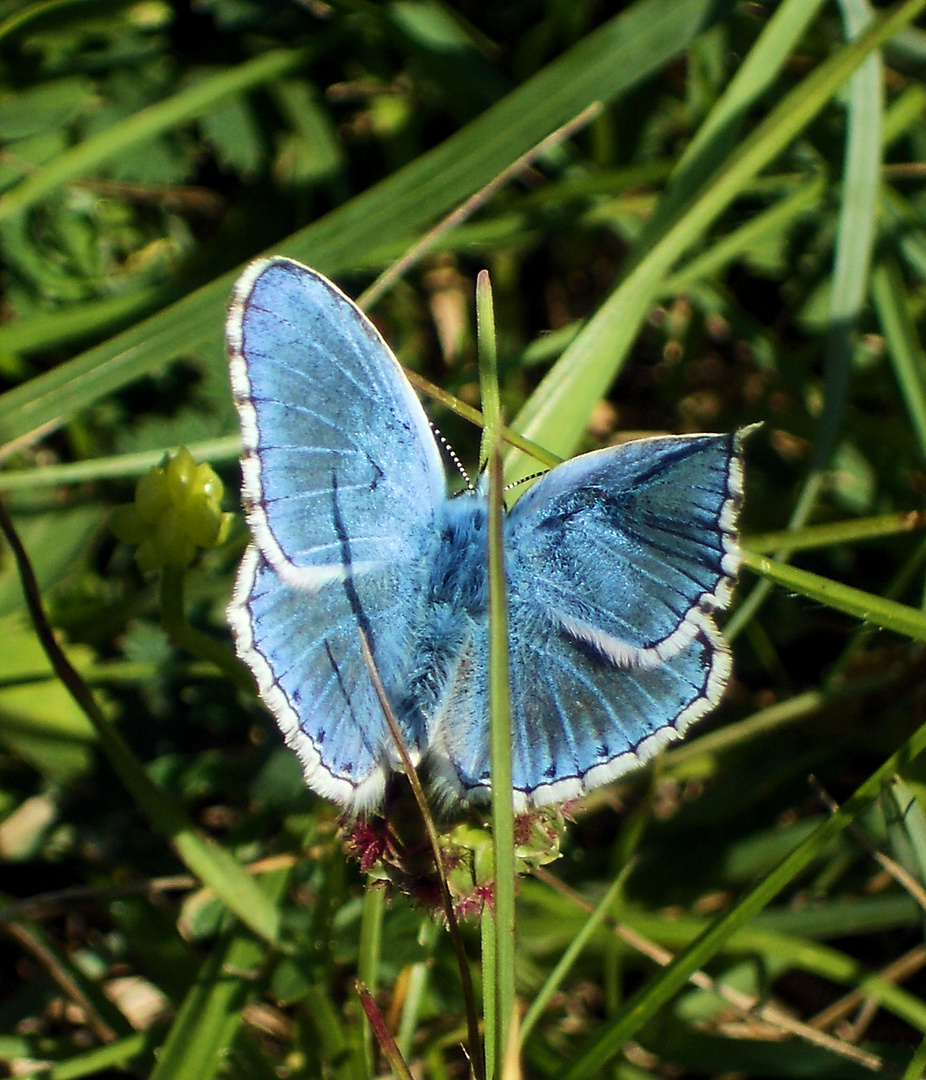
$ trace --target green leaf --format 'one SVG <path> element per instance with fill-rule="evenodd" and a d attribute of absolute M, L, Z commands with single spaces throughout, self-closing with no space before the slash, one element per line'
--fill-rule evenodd
<path fill-rule="evenodd" d="M 19 92 L 7 94 L 0 101 L 0 139 L 11 141 L 48 133 L 50 129 L 63 127 L 79 115 L 92 101 L 94 92 L 92 83 L 86 78 L 72 76 L 53 80 Z"/>

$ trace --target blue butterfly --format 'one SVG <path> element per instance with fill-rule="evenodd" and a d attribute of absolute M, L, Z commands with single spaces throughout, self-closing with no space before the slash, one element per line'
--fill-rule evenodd
<path fill-rule="evenodd" d="M 239 655 L 255 675 L 260 693 L 302 763 L 308 785 L 354 814 L 378 807 L 399 759 L 360 647 L 362 629 L 412 759 L 424 768 L 438 800 L 486 801 L 490 793 L 488 734 L 487 499 L 480 493 L 448 498 L 440 455 L 421 405 L 379 332 L 350 300 L 325 277 L 287 258 L 272 258 L 251 264 L 237 283 L 227 322 L 232 385 L 243 433 L 243 497 L 253 538 L 241 565 L 228 615 Z M 504 537 L 508 586 L 514 804 L 517 810 L 573 798 L 643 762 L 717 704 L 731 671 L 731 658 L 712 615 L 728 605 L 739 564 L 735 525 L 742 494 L 741 433 L 650 438 L 582 455 L 550 470 L 506 514 Z"/>

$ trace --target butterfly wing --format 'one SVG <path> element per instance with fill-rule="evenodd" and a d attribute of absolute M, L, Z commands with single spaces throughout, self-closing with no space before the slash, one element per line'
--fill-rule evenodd
<path fill-rule="evenodd" d="M 739 560 L 734 529 L 742 491 L 741 434 L 656 438 L 587 454 L 555 468 L 515 505 L 506 523 L 512 723 L 513 782 L 518 808 L 574 797 L 650 757 L 663 744 L 716 705 L 730 672 L 730 657 L 710 613 L 728 604 Z M 487 635 L 479 628 L 469 644 L 473 659 L 461 668 L 436 738 L 436 769 L 446 786 L 475 799 L 488 797 L 488 733 L 476 730 L 487 715 Z"/>
<path fill-rule="evenodd" d="M 440 459 L 423 411 L 392 353 L 359 309 L 322 276 L 288 259 L 269 259 L 251 265 L 238 282 L 228 320 L 232 383 L 242 425 L 244 499 L 254 540 L 242 563 L 228 614 L 239 654 L 253 671 L 261 694 L 302 762 L 309 785 L 351 809 L 376 805 L 397 756 L 359 644 L 365 633 L 390 699 L 400 701 L 413 655 L 414 631 L 424 593 L 422 554 L 445 491 Z M 407 747 L 417 757 L 426 736 L 414 719 L 399 717 Z"/>
<path fill-rule="evenodd" d="M 445 494 L 442 465 L 425 414 L 393 354 L 368 319 L 328 279 L 292 260 L 277 258 L 253 262 L 237 283 L 227 322 L 231 378 L 243 432 L 243 498 L 257 547 L 283 579 L 296 587 L 311 587 L 370 567 L 415 558 L 419 532 Z"/>
<path fill-rule="evenodd" d="M 621 666 L 654 666 L 677 653 L 698 634 L 698 610 L 725 607 L 739 563 L 734 526 L 743 488 L 738 434 L 663 437 L 638 441 L 580 456 L 551 471 L 517 503 L 508 519 L 514 581 L 535 582 L 530 597 L 553 623 L 577 639 L 585 640 Z"/>
<path fill-rule="evenodd" d="M 360 629 L 366 636 L 390 701 L 401 703 L 414 657 L 413 629 L 419 619 L 424 585 L 408 567 L 394 567 L 326 583 L 313 590 L 297 589 L 285 583 L 253 544 L 244 555 L 228 614 L 239 655 L 253 671 L 261 696 L 274 715 L 289 745 L 299 756 L 307 782 L 316 791 L 355 812 L 374 807 L 381 802 L 388 773 L 397 767 L 397 755 L 361 650 Z M 415 715 L 399 711 L 398 717 L 406 745 L 414 758 L 419 757 L 427 734 Z"/>

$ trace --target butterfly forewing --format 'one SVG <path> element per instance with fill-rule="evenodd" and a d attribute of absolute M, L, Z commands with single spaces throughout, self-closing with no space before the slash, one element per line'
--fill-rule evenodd
<path fill-rule="evenodd" d="M 688 614 L 694 610 L 726 606 L 738 563 L 733 526 L 741 495 L 738 434 L 665 437 L 643 440 L 584 455 L 554 469 L 517 503 L 508 520 L 507 549 L 513 595 L 529 597 L 550 619 L 572 635 L 597 645 L 617 663 L 628 667 L 651 666 L 682 650 L 698 631 Z"/>
<path fill-rule="evenodd" d="M 374 327 L 344 295 L 325 278 L 293 261 L 279 258 L 254 263 L 238 282 L 228 321 L 232 382 L 241 419 L 244 444 L 244 496 L 255 541 L 267 560 L 291 583 L 309 586 L 380 564 L 390 565 L 416 558 L 435 508 L 444 497 L 444 477 L 437 449 L 422 409 L 397 362 Z"/>

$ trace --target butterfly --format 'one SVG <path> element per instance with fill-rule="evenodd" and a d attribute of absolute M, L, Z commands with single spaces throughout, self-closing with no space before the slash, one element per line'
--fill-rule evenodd
<path fill-rule="evenodd" d="M 252 262 L 237 282 L 227 321 L 231 382 L 243 433 L 243 499 L 253 540 L 242 559 L 228 615 L 238 654 L 254 673 L 260 694 L 300 759 L 308 785 L 352 814 L 378 809 L 400 760 L 360 644 L 363 633 L 413 763 L 423 769 L 438 801 L 486 801 L 490 796 L 488 719 L 487 500 L 484 490 L 448 497 L 440 454 L 421 404 L 381 335 L 354 303 L 321 274 L 285 257 Z M 584 454 L 551 469 L 518 500 L 504 519 L 511 698 L 513 798 L 516 811 L 574 798 L 645 761 L 716 705 L 731 673 L 731 659 L 713 615 L 728 605 L 739 563 L 735 525 L 743 488 L 742 432 L 648 438 Z"/>

